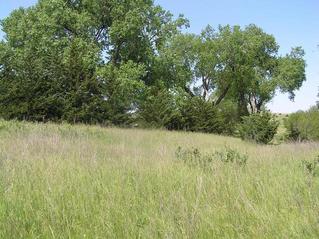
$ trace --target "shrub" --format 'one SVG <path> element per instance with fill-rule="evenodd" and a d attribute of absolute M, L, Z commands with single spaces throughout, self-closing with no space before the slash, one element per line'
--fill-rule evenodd
<path fill-rule="evenodd" d="M 284 124 L 287 130 L 288 135 L 288 139 L 296 141 L 315 140 L 319 140 L 319 110 L 317 107 L 313 107 L 309 110 L 304 112 L 302 111 L 292 114 L 289 115 L 287 119 L 285 119 Z"/>
<path fill-rule="evenodd" d="M 187 131 L 208 133 L 225 134 L 232 134 L 234 130 L 234 125 L 236 125 L 233 115 L 235 111 L 231 105 L 224 108 L 219 108 L 215 106 L 210 102 L 205 101 L 199 97 L 177 96 L 181 94 L 175 94 L 166 90 L 162 90 L 156 91 L 156 88 L 154 91 L 150 92 L 146 99 L 142 104 L 139 110 L 139 117 L 142 126 L 160 128 L 165 128 L 169 130 L 182 130 Z"/>
<path fill-rule="evenodd" d="M 224 126 L 220 115 L 217 110 L 211 102 L 207 102 L 199 97 L 193 97 L 189 100 L 188 100 L 181 110 L 181 114 L 183 119 L 183 124 L 182 128 L 185 130 L 194 132 L 215 133 L 219 134 L 223 133 Z"/>
<path fill-rule="evenodd" d="M 202 155 L 198 149 L 197 148 L 189 149 L 183 149 L 182 147 L 178 147 L 176 154 L 177 159 L 180 160 L 186 164 L 190 166 L 199 166 L 203 168 L 206 168 L 213 160 L 213 156 L 211 155 Z"/>
<path fill-rule="evenodd" d="M 305 169 L 310 175 L 314 176 L 318 176 L 319 174 L 319 156 L 313 160 L 303 160 L 302 163 Z"/>
<path fill-rule="evenodd" d="M 272 140 L 277 132 L 278 126 L 279 126 L 279 122 L 275 119 L 271 113 L 267 112 L 263 112 L 259 113 L 256 113 L 249 116 L 246 116 L 242 118 L 242 122 L 239 126 L 238 128 L 240 136 L 243 140 L 247 140 L 262 144 L 267 144 L 272 141 Z"/>
<path fill-rule="evenodd" d="M 152 88 L 145 98 L 141 103 L 138 116 L 141 124 L 143 127 L 160 128 L 171 128 L 172 123 L 176 117 L 177 118 L 176 114 L 179 114 L 176 104 L 176 100 L 173 95 L 167 90 L 158 90 Z"/>
<path fill-rule="evenodd" d="M 215 160 L 219 160 L 224 163 L 232 163 L 236 164 L 240 166 L 245 166 L 247 162 L 248 158 L 248 156 L 244 154 L 239 153 L 236 149 L 233 149 L 229 147 L 225 147 L 225 149 L 224 150 L 216 151 L 215 153 L 211 154 L 202 154 L 197 148 L 189 149 L 183 149 L 182 147 L 178 147 L 176 154 L 177 159 L 192 167 L 194 167 L 198 166 L 202 168 L 209 168 L 209 165 Z"/>
<path fill-rule="evenodd" d="M 242 166 L 246 165 L 248 158 L 249 157 L 245 154 L 242 154 L 240 153 L 236 150 L 229 147 L 226 147 L 224 150 L 215 152 L 215 157 L 225 163 L 235 163 L 241 166 Z"/>

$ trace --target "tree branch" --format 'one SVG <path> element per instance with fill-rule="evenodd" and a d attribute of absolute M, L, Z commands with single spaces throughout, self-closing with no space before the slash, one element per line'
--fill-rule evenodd
<path fill-rule="evenodd" d="M 216 106 L 220 104 L 221 102 L 226 96 L 231 86 L 231 84 L 229 84 L 218 98 L 215 102 L 214 105 Z"/>

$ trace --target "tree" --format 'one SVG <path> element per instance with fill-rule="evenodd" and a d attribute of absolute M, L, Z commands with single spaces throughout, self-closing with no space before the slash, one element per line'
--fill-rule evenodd
<path fill-rule="evenodd" d="M 159 50 L 171 36 L 177 33 L 182 25 L 188 22 L 182 17 L 174 20 L 172 14 L 153 4 L 151 0 L 106 1 L 100 0 L 78 0 L 74 1 L 66 0 L 41 0 L 33 7 L 25 9 L 21 8 L 15 11 L 1 23 L 5 36 L 5 41 L 1 42 L 0 49 L 0 104 L 1 116 L 7 119 L 15 118 L 41 121 L 54 120 L 65 120 L 72 122 L 102 123 L 109 121 L 116 124 L 123 124 L 123 119 L 136 109 L 136 88 L 142 91 L 144 85 L 153 84 L 153 70 Z M 117 121 L 115 115 L 122 120 Z"/>
<path fill-rule="evenodd" d="M 145 73 L 145 69 L 143 65 L 140 65 L 131 61 L 126 62 L 128 63 L 122 63 L 119 67 L 115 67 L 112 65 L 106 65 L 100 68 L 97 73 L 99 81 L 103 82 L 102 88 L 102 92 L 104 92 L 103 97 L 108 104 L 109 116 L 110 121 L 114 124 L 118 124 L 122 125 L 128 123 L 130 116 L 130 112 L 135 110 L 138 103 L 141 92 L 143 92 L 145 88 L 145 84 L 141 79 Z"/>
<path fill-rule="evenodd" d="M 230 134 L 234 132 L 234 126 L 243 116 L 258 112 L 271 100 L 277 90 L 289 93 L 292 100 L 295 90 L 299 89 L 305 79 L 304 69 L 306 64 L 303 59 L 304 53 L 301 48 L 295 48 L 285 56 L 278 55 L 278 46 L 273 36 L 262 31 L 259 27 L 252 25 L 242 28 L 238 26 L 221 26 L 216 30 L 209 26 L 199 35 L 193 34 L 181 34 L 180 29 L 188 26 L 188 22 L 182 15 L 175 19 L 171 13 L 154 4 L 153 0 L 128 0 L 124 1 L 112 0 L 40 0 L 34 7 L 16 10 L 1 23 L 6 39 L 0 43 L 0 116 L 6 119 L 22 119 L 40 121 L 60 121 L 125 125 L 138 120 L 160 127 L 171 129 L 224 133 Z"/>
<path fill-rule="evenodd" d="M 294 99 L 294 91 L 299 89 L 305 79 L 305 62 L 303 58 L 304 54 L 303 50 L 299 47 L 293 48 L 291 53 L 283 57 L 278 54 L 278 46 L 273 36 L 265 33 L 258 27 L 254 25 L 250 25 L 243 29 L 238 26 L 231 27 L 227 26 L 220 26 L 216 31 L 209 26 L 204 30 L 200 36 L 185 34 L 174 39 L 175 43 L 171 44 L 172 50 L 176 56 L 180 57 L 188 70 L 192 72 L 192 79 L 188 86 L 193 85 L 195 89 L 188 89 L 196 95 L 201 95 L 203 99 L 210 101 L 217 106 L 223 101 L 229 99 L 237 102 L 239 116 L 260 112 L 263 106 L 273 98 L 276 90 L 290 93 L 290 98 Z M 188 50 L 184 49 L 187 45 Z"/>

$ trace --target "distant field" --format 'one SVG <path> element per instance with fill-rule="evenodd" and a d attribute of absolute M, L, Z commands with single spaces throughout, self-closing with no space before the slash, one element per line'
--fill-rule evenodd
<path fill-rule="evenodd" d="M 83 126 L 21 123 L 0 121 L 0 238 L 155 238 L 319 238 L 319 177 L 312 176 L 302 166 L 302 160 L 313 160 L 319 153 L 319 143 L 283 144 L 276 146 L 261 146 L 243 142 L 238 139 L 213 135 L 130 129 L 129 130 Z M 201 154 L 211 154 L 227 146 L 249 156 L 246 166 L 214 160 L 204 167 L 193 166 L 177 159 L 176 152 L 179 146 L 185 149 L 198 149 Z"/>

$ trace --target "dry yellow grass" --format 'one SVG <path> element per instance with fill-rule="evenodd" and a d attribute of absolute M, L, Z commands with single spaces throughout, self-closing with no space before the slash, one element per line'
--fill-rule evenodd
<path fill-rule="evenodd" d="M 90 126 L 79 126 L 9 122 L 0 121 L 0 238 L 7 238 L 319 238 L 319 179 L 308 174 L 302 167 L 301 161 L 311 159 L 319 154 L 319 143 L 292 144 L 284 144 L 277 146 L 262 146 L 243 142 L 235 138 L 212 135 L 154 130 L 122 129 L 103 128 Z M 228 146 L 248 155 L 249 159 L 245 168 L 213 160 L 208 171 L 198 167 L 191 167 L 176 159 L 175 152 L 179 145 L 185 148 L 197 148 L 204 153 L 210 153 Z"/>

